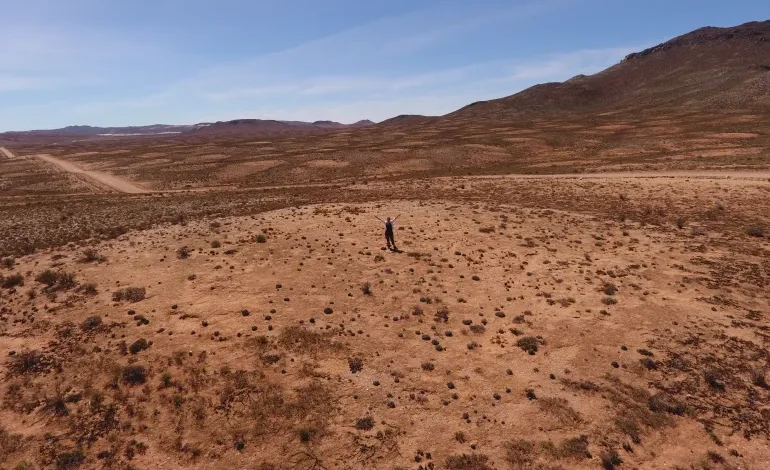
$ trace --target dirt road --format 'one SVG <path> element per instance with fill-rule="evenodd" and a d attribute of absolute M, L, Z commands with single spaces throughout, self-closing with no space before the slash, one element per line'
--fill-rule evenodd
<path fill-rule="evenodd" d="M 14 159 L 16 158 L 14 154 L 10 151 L 4 147 L 0 147 L 0 153 L 4 154 L 8 159 Z"/>
<path fill-rule="evenodd" d="M 116 176 L 104 172 L 85 170 L 73 163 L 45 154 L 41 154 L 36 156 L 44 161 L 54 164 L 64 171 L 75 174 L 81 175 L 93 181 L 98 184 L 123 193 L 135 194 L 148 193 L 152 191 L 136 184 Z"/>

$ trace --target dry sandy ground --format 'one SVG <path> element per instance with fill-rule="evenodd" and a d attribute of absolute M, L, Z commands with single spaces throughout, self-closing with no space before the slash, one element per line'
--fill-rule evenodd
<path fill-rule="evenodd" d="M 151 192 L 149 190 L 137 184 L 111 174 L 99 171 L 85 170 L 71 162 L 45 154 L 41 154 L 36 156 L 42 160 L 55 165 L 65 172 L 71 173 L 85 177 L 100 185 L 119 192 L 133 194 L 138 194 Z"/>
<path fill-rule="evenodd" d="M 216 218 L 133 233 L 92 245 L 94 261 L 83 261 L 83 248 L 72 245 L 17 258 L 11 270 L 24 275 L 24 285 L 0 290 L 0 350 L 13 352 L 3 365 L 0 468 L 313 469 L 349 468 L 482 470 L 487 469 L 765 469 L 770 463 L 770 393 L 763 378 L 769 361 L 768 240 L 743 236 L 739 247 L 719 232 L 705 235 L 557 210 L 538 210 L 489 198 L 475 202 L 387 202 L 311 205 L 242 217 Z M 378 217 L 399 215 L 398 253 L 386 251 Z M 46 269 L 74 273 L 75 281 L 55 281 L 51 288 L 33 279 Z M 133 303 L 114 299 L 114 292 L 127 287 L 145 288 L 146 298 Z M 505 179 L 468 182 L 506 189 Z M 144 366 L 141 374 L 127 366 Z"/>

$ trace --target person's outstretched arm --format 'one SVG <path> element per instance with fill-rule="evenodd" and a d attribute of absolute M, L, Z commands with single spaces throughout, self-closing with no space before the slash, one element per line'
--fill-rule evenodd
<path fill-rule="evenodd" d="M 401 214 L 397 215 L 396 217 L 394 217 L 393 221 L 394 221 L 399 218 Z"/>
<path fill-rule="evenodd" d="M 385 224 L 385 221 L 384 221 L 378 217 L 376 215 L 375 218 L 384 224 Z"/>

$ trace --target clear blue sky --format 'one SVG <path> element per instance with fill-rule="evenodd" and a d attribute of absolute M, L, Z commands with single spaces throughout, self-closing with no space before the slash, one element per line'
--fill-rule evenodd
<path fill-rule="evenodd" d="M 565 80 L 579 73 L 593 73 L 617 62 L 626 54 L 707 25 L 726 26 L 770 18 L 769 0 L 370 0 L 2 0 L 0 38 L 0 131 L 48 128 L 77 124 L 110 126 L 161 123 L 180 124 L 250 117 L 301 120 L 330 119 L 349 123 L 366 117 L 377 121 L 403 113 L 444 114 L 476 100 L 507 96 L 536 83 Z"/>

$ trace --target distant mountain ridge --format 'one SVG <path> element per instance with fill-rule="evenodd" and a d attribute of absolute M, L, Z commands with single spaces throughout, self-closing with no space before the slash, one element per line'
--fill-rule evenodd
<path fill-rule="evenodd" d="M 623 112 L 643 112 L 654 113 L 660 110 L 686 111 L 760 107 L 770 106 L 770 21 L 761 21 L 728 28 L 704 27 L 637 53 L 630 54 L 618 64 L 591 76 L 580 75 L 564 82 L 539 84 L 508 97 L 471 104 L 440 118 L 444 120 L 460 120 L 530 118 L 588 113 Z"/>

